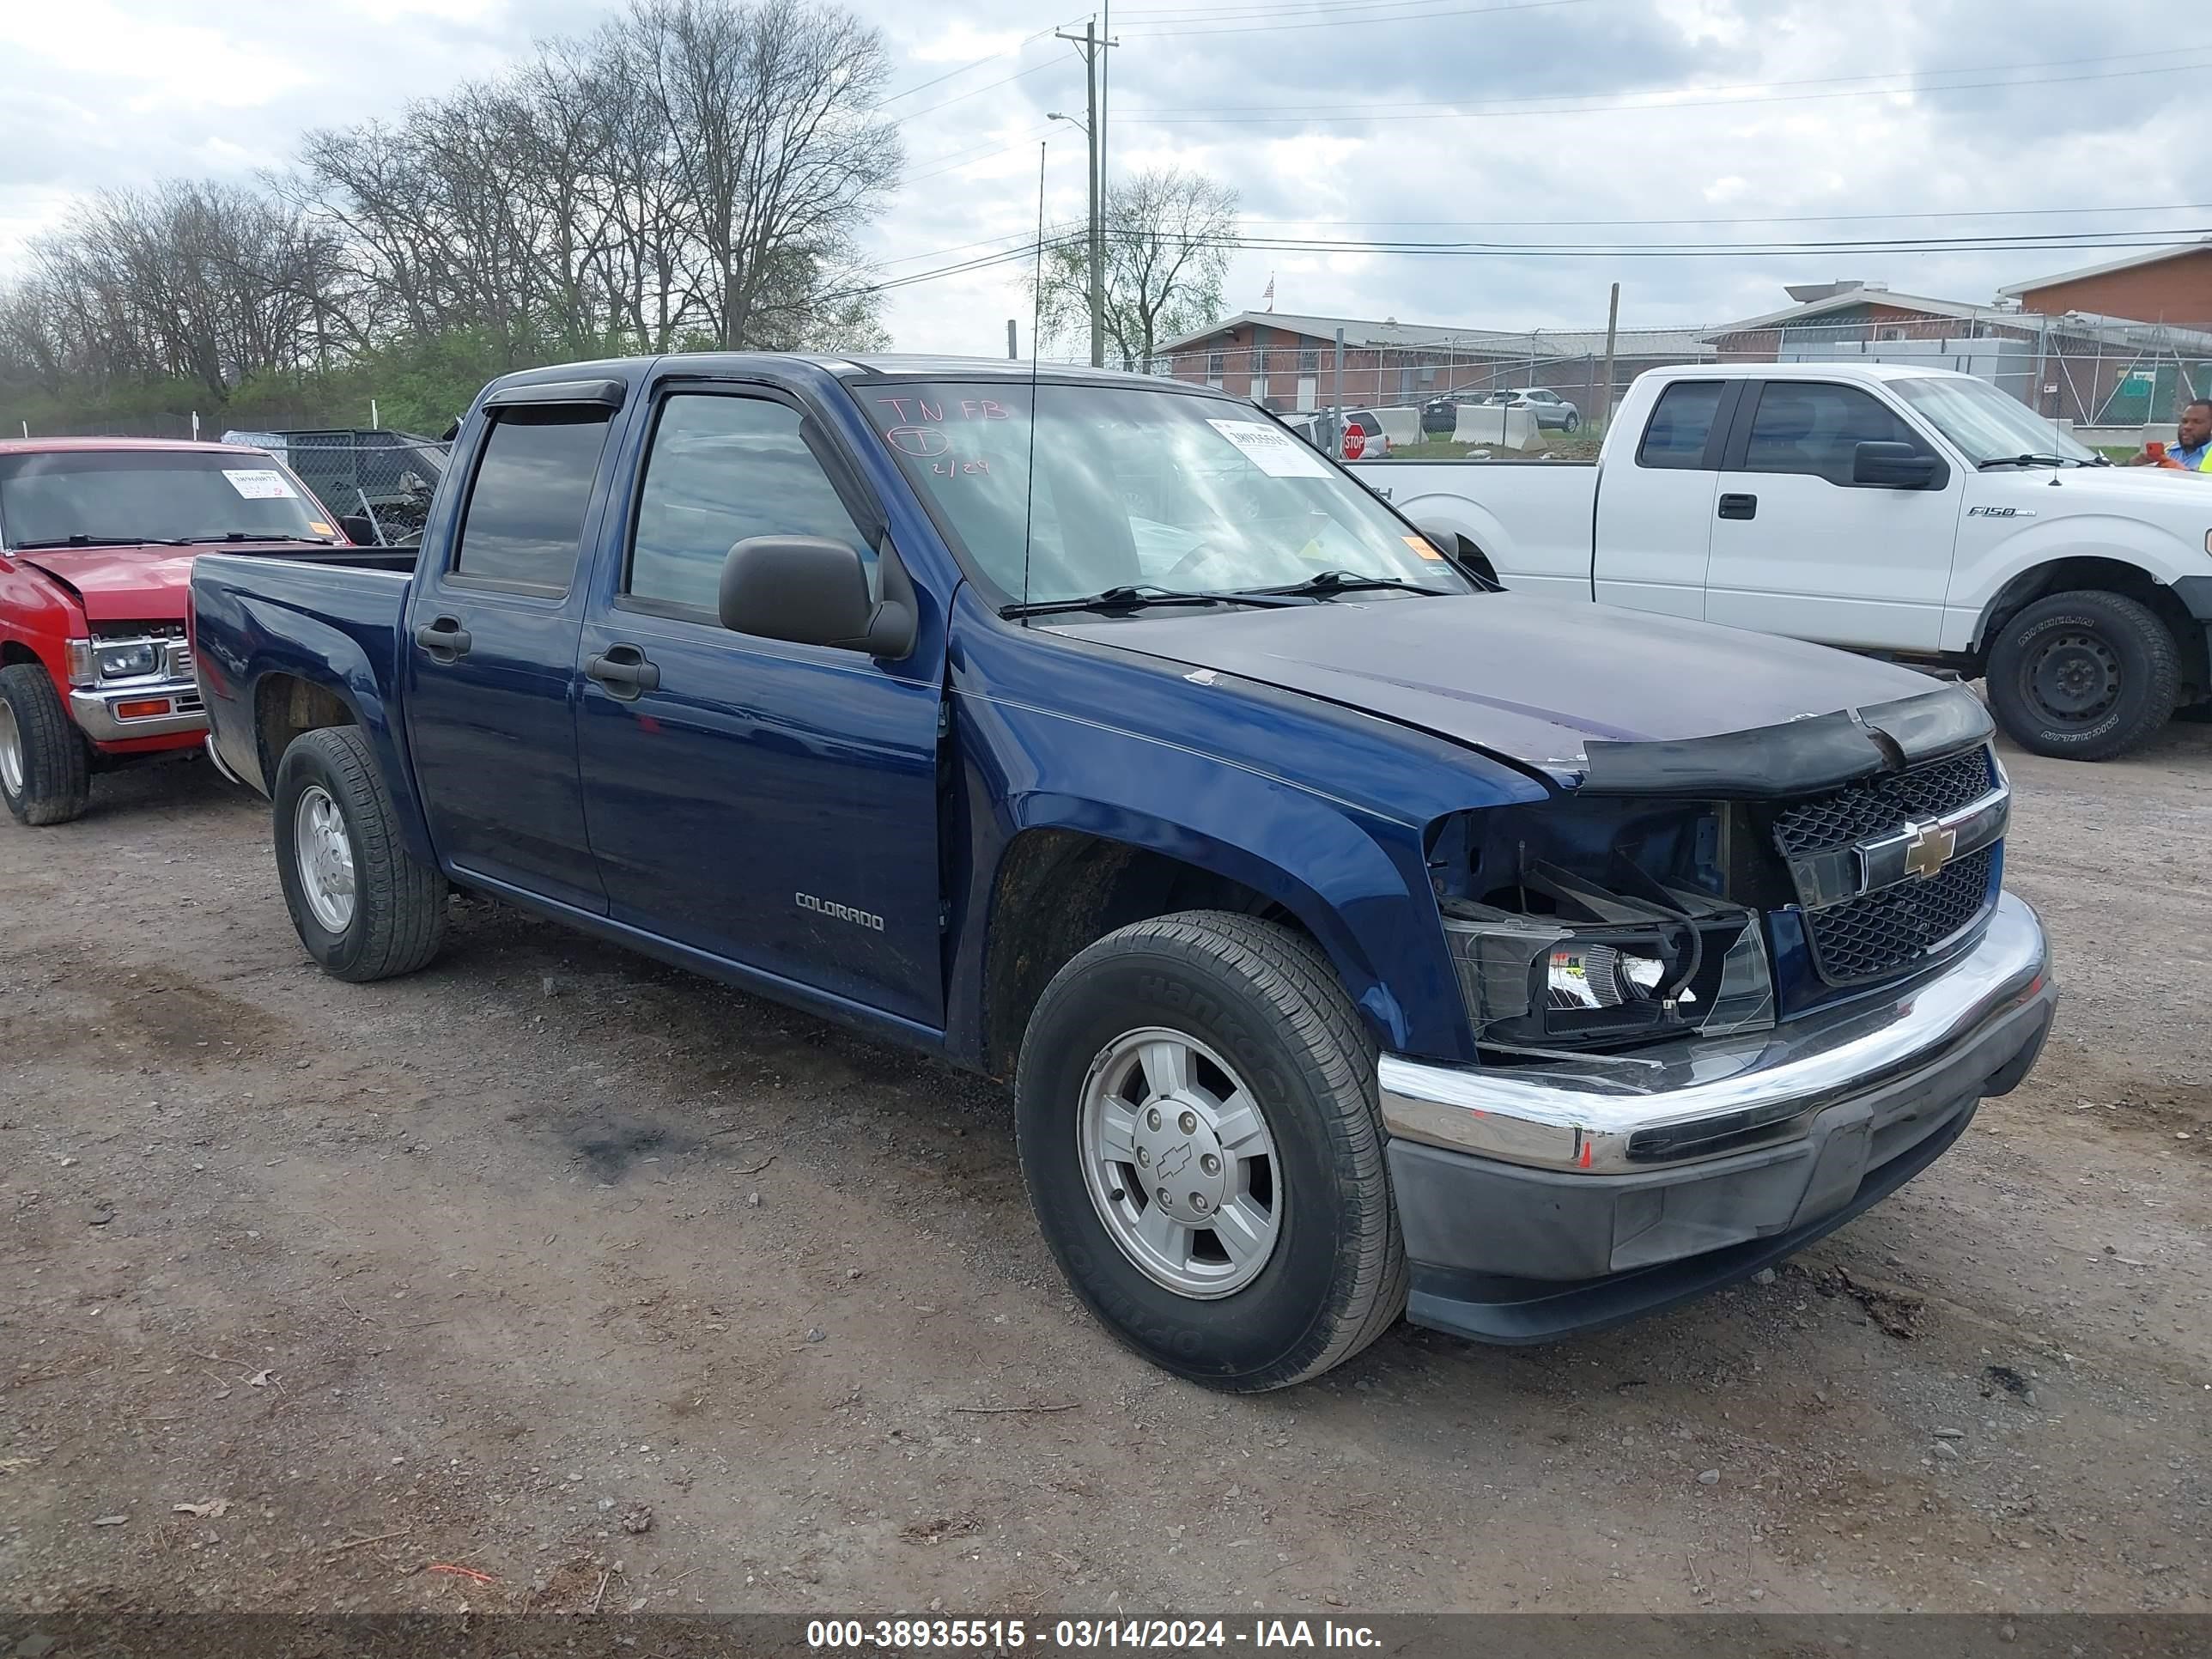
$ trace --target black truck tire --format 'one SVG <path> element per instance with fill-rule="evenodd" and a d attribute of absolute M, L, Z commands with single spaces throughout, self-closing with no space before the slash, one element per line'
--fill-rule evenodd
<path fill-rule="evenodd" d="M 1310 1379 L 1358 1353 L 1395 1322 L 1407 1299 L 1407 1269 L 1385 1163 L 1373 1045 L 1326 958 L 1305 936 L 1274 923 L 1231 913 L 1188 912 L 1131 924 L 1092 944 L 1067 963 L 1046 988 L 1025 1030 L 1016 1079 L 1018 1149 L 1040 1229 L 1075 1291 L 1115 1337 L 1150 1361 L 1194 1382 L 1233 1393 L 1265 1391 Z M 1125 1118 L 1130 1139 L 1098 1125 Z M 1256 1247 L 1255 1219 L 1265 1220 L 1267 1244 Z M 1158 1249 L 1163 1227 L 1185 1242 Z"/>
<path fill-rule="evenodd" d="M 339 979 L 362 983 L 413 972 L 433 960 L 443 943 L 448 885 L 441 872 L 419 864 L 405 848 L 368 740 L 356 726 L 311 729 L 291 742 L 278 764 L 272 803 L 272 825 L 279 874 L 286 903 L 303 945 L 325 970 Z"/>
<path fill-rule="evenodd" d="M 1999 727 L 2023 747 L 2038 755 L 2089 761 L 2113 758 L 2142 745 L 2166 724 L 2174 713 L 2179 693 L 2179 660 L 2176 641 L 2162 620 L 2145 605 L 2123 594 L 2087 589 L 2050 595 L 2032 603 L 2005 623 L 1990 650 L 1986 680 L 1993 713 Z"/>
<path fill-rule="evenodd" d="M 0 797 L 16 820 L 29 826 L 56 825 L 77 818 L 85 811 L 89 798 L 89 757 L 85 742 L 42 665 L 20 662 L 0 671 Z"/>

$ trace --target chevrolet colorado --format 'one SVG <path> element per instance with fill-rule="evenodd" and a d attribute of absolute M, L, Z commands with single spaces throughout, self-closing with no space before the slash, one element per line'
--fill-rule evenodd
<path fill-rule="evenodd" d="M 704 355 L 564 366 L 494 381 L 467 416 L 411 568 L 207 557 L 193 573 L 195 635 L 217 764 L 270 796 L 276 872 L 305 949 L 337 977 L 366 981 L 422 967 L 438 952 L 453 884 L 1012 1082 L 1018 1157 L 1037 1219 L 1075 1291 L 1114 1334 L 1164 1368 L 1224 1389 L 1281 1387 L 1342 1362 L 1400 1316 L 1483 1340 L 1524 1342 L 1629 1318 L 1750 1273 L 1840 1224 L 1928 1165 L 2034 1063 L 2056 1000 L 2038 920 L 2001 884 L 2008 793 L 1978 701 L 1905 669 L 1796 642 L 1493 590 L 1250 404 L 1156 380 L 951 360 Z"/>

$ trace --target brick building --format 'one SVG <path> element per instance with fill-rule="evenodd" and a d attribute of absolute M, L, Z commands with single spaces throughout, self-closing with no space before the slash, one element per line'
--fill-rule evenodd
<path fill-rule="evenodd" d="M 1155 367 L 1176 378 L 1202 382 L 1285 412 L 1326 409 L 1339 401 L 1334 370 L 1336 331 L 1342 329 L 1346 342 L 1341 402 L 1347 405 L 1406 406 L 1448 392 L 1477 392 L 1501 387 L 1548 386 L 1590 413 L 1601 406 L 1606 340 L 1603 331 L 1516 331 L 1273 313 L 1242 313 L 1163 344 Z M 1613 383 L 1616 392 L 1646 367 L 1710 359 L 1713 349 L 1684 331 L 1623 331 L 1617 341 Z"/>
<path fill-rule="evenodd" d="M 2000 295 L 2016 302 L 2021 311 L 2052 316 L 2073 313 L 2212 331 L 2212 241 L 2199 242 L 2148 252 L 2000 289 Z"/>

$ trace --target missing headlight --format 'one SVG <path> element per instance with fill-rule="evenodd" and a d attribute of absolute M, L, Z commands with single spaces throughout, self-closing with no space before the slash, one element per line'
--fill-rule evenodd
<path fill-rule="evenodd" d="M 1671 887 L 1624 866 L 1604 884 L 1539 861 L 1525 866 L 1513 890 L 1528 908 L 1521 911 L 1462 899 L 1441 900 L 1448 942 L 1478 1043 L 1510 1053 L 1619 1048 L 1697 1032 L 1714 1035 L 1771 1025 L 1774 1014 L 1771 981 L 1760 921 L 1756 913 L 1707 895 Z"/>

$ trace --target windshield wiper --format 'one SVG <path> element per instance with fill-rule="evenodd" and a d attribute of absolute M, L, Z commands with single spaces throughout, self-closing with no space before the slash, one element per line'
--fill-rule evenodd
<path fill-rule="evenodd" d="M 255 541 L 273 541 L 333 545 L 334 538 L 253 531 L 230 531 L 222 532 L 177 538 L 175 544 L 197 544 Z"/>
<path fill-rule="evenodd" d="M 1293 585 L 1248 590 L 1249 593 L 1296 598 L 1324 596 L 1335 593 L 1378 589 L 1391 589 L 1425 596 L 1451 597 L 1450 590 L 1434 588 L 1392 577 L 1364 575 L 1338 569 L 1327 569 Z"/>
<path fill-rule="evenodd" d="M 1203 592 L 1184 592 L 1147 585 L 1120 585 L 1088 597 L 1009 605 L 1000 608 L 1000 616 L 1007 618 L 1085 611 L 1135 610 L 1154 606 L 1237 603 L 1237 596 Z"/>
<path fill-rule="evenodd" d="M 1978 463 L 1978 471 L 1999 467 L 2045 465 L 2061 467 L 2070 465 L 2077 466 L 2107 465 L 2111 463 L 2101 456 L 2086 461 L 2077 458 L 2041 453 L 2025 453 L 2021 455 L 1994 458 Z"/>
<path fill-rule="evenodd" d="M 79 533 L 67 536 L 33 539 L 11 544 L 15 550 L 33 550 L 81 547 L 155 545 L 184 545 L 184 542 L 178 538 L 133 536 L 94 536 Z"/>

